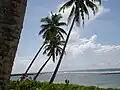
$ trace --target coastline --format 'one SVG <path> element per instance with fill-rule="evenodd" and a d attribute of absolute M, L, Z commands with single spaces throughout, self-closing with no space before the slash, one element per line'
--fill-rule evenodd
<path fill-rule="evenodd" d="M 97 72 L 98 74 L 103 75 L 109 75 L 116 74 L 120 74 L 120 71 L 115 71 L 117 72 Z M 24 74 L 25 73 L 20 73 L 22 74 L 11 74 L 11 76 L 20 76 Z M 27 73 L 27 75 L 35 75 L 37 73 Z M 50 73 L 52 72 L 44 72 L 42 73 L 39 74 L 45 74 Z M 87 73 L 85 72 L 78 72 L 81 73 Z M 93 73 L 91 72 L 86 72 L 89 73 Z M 77 72 L 72 72 L 75 73 Z M 62 71 L 64 73 L 66 72 L 64 72 Z M 96 73 L 95 71 L 94 73 Z M 68 73 L 69 73 L 69 72 L 68 71 Z M 61 72 L 61 71 L 60 71 L 60 72 Z"/>
<path fill-rule="evenodd" d="M 120 72 L 111 72 L 109 73 L 100 73 L 100 75 L 109 75 L 116 74 L 120 74 Z"/>

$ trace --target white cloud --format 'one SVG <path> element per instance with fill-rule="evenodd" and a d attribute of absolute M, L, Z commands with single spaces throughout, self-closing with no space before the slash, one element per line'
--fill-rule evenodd
<path fill-rule="evenodd" d="M 79 39 L 78 41 L 76 38 L 75 42 L 70 43 L 68 46 L 67 50 L 67 54 L 64 59 L 62 64 L 61 69 L 75 69 L 92 68 L 110 68 L 119 67 L 120 63 L 119 65 L 119 61 L 120 55 L 119 57 L 120 51 L 120 45 L 103 45 L 96 42 L 96 39 L 97 35 L 94 35 L 90 38 L 85 40 L 85 42 L 83 42 L 83 39 Z M 67 66 L 67 68 L 62 68 L 66 66 Z M 76 41 L 76 39 L 77 40 L 77 44 Z M 82 41 L 82 45 L 81 43 Z"/>

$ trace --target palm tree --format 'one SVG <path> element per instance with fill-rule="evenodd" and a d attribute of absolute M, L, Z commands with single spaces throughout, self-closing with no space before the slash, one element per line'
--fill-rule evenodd
<path fill-rule="evenodd" d="M 89 18 L 89 13 L 88 8 L 92 9 L 93 13 L 94 14 L 95 14 L 98 8 L 97 7 L 95 3 L 95 1 L 96 1 L 100 2 L 101 5 L 101 1 L 102 0 L 70 0 L 64 4 L 60 9 L 59 11 L 63 10 L 64 13 L 64 9 L 68 8 L 72 6 L 72 9 L 70 13 L 68 18 L 68 22 L 70 22 L 72 17 L 73 17 L 73 20 L 67 36 L 65 44 L 63 48 L 62 53 L 59 59 L 58 63 L 52 76 L 49 82 L 50 85 L 54 80 L 60 65 L 63 57 L 63 54 L 67 45 L 67 43 L 69 39 L 71 32 L 75 22 L 77 22 L 79 25 L 80 21 L 80 18 L 82 18 L 83 24 L 84 26 L 84 22 L 85 14 L 88 15 Z"/>
<path fill-rule="evenodd" d="M 63 34 L 67 35 L 68 34 L 64 31 L 65 30 L 61 28 L 61 26 L 65 26 L 67 24 L 63 22 L 60 22 L 60 21 L 62 18 L 61 14 L 51 14 L 51 16 L 49 17 L 42 18 L 41 21 L 43 24 L 41 26 L 42 29 L 40 30 L 39 35 L 43 34 L 42 37 L 43 35 L 44 43 L 43 44 L 38 51 L 33 59 L 28 67 L 23 75 L 22 74 L 21 80 L 23 80 L 26 76 L 27 73 L 34 62 L 37 57 L 44 46 L 46 44 L 50 42 L 50 40 L 52 40 L 54 36 L 56 36 L 57 33 L 60 37 L 60 38 L 64 39 Z"/>
<path fill-rule="evenodd" d="M 47 59 L 47 60 L 42 66 L 39 70 L 35 77 L 34 76 L 33 80 L 37 80 L 36 79 L 42 70 L 51 58 L 52 57 L 54 63 L 55 61 L 55 57 L 57 60 L 57 57 L 61 55 L 62 51 L 62 47 L 60 46 L 63 46 L 65 42 L 66 41 L 61 41 L 60 38 L 60 36 L 56 36 L 55 38 L 54 36 L 54 39 L 50 41 L 50 43 L 49 44 L 45 46 L 45 50 L 44 50 L 43 54 L 48 54 L 46 55 L 50 57 Z"/>
<path fill-rule="evenodd" d="M 27 0 L 0 0 L 0 90 L 7 90 L 8 86 L 11 73 L 14 60 L 15 56 L 19 41 L 21 32 L 23 26 L 23 22 L 25 14 L 25 12 L 27 4 Z"/>

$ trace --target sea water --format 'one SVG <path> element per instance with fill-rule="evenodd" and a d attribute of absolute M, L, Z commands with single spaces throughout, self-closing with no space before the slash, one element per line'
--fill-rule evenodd
<path fill-rule="evenodd" d="M 97 86 L 107 88 L 120 88 L 120 74 L 101 74 L 103 73 L 116 72 L 120 72 L 119 70 L 115 71 L 114 70 L 112 71 L 108 70 L 110 71 L 103 70 L 105 71 L 97 70 L 99 71 L 95 70 L 91 71 L 92 70 L 84 71 L 79 70 L 75 71 L 69 71 L 63 72 L 65 71 L 61 72 L 58 72 L 56 78 L 55 77 L 55 82 L 60 83 L 64 83 L 64 82 L 66 79 L 70 81 L 70 83 L 75 84 L 83 85 L 88 86 Z M 40 74 L 37 79 L 37 80 L 42 81 L 49 81 L 51 77 L 52 73 L 43 73 L 45 74 Z M 13 76 L 12 75 L 11 80 L 15 80 L 20 79 L 21 76 Z M 35 76 L 33 75 L 29 76 L 33 78 Z"/>

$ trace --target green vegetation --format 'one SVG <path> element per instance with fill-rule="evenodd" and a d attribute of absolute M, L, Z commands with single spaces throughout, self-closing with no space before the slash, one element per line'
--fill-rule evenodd
<path fill-rule="evenodd" d="M 31 81 L 27 80 L 22 82 L 18 81 L 11 81 L 10 83 L 9 90 L 120 90 L 120 89 L 107 88 L 105 89 L 106 88 L 101 88 L 93 86 L 82 86 L 74 84 L 70 84 L 66 82 L 67 83 L 55 84 L 50 84 L 50 86 L 48 82 Z"/>

